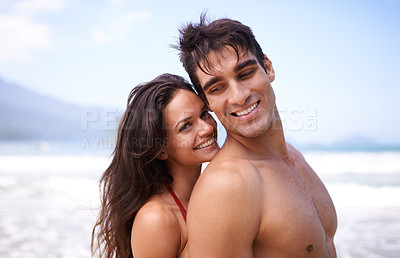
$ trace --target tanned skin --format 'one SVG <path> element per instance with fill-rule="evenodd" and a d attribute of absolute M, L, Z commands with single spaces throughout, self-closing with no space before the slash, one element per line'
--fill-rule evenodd
<path fill-rule="evenodd" d="M 220 149 L 215 141 L 216 133 L 216 124 L 207 108 L 197 95 L 187 90 L 179 90 L 165 109 L 168 134 L 168 146 L 164 148 L 158 158 L 166 161 L 173 179 L 171 187 L 185 209 L 187 209 L 190 195 L 194 185 L 201 172 L 201 163 L 210 161 Z M 134 258 L 156 258 L 160 257 L 171 258 L 175 257 L 184 258 L 188 257 L 187 240 L 187 227 L 181 212 L 179 208 L 165 186 L 162 186 L 158 193 L 153 195 L 141 208 L 136 215 L 131 232 L 131 247 Z"/>
<path fill-rule="evenodd" d="M 275 95 L 271 85 L 275 78 L 275 72 L 269 59 L 264 54 L 264 64 L 260 64 L 252 53 L 239 50 L 239 60 L 232 47 L 227 47 L 218 52 L 211 52 L 208 56 L 213 68 L 208 75 L 198 68 L 197 75 L 201 86 L 204 90 L 210 108 L 217 116 L 227 131 L 227 139 L 220 151 L 201 175 L 192 193 L 188 210 L 188 237 L 189 257 L 196 258 L 205 257 L 220 258 L 281 257 L 290 258 L 313 257 L 317 258 L 337 257 L 333 240 L 337 227 L 337 217 L 333 203 L 323 183 L 306 161 L 301 153 L 285 141 L 282 125 L 275 103 Z"/>

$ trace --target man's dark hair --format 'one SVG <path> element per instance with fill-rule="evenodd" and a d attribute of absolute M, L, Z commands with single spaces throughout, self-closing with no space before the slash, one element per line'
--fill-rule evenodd
<path fill-rule="evenodd" d="M 260 46 L 256 40 L 250 27 L 244 25 L 238 21 L 226 18 L 214 20 L 211 23 L 207 21 L 205 12 L 200 17 L 200 22 L 197 24 L 189 23 L 178 30 L 180 32 L 178 45 L 174 47 L 180 51 L 179 56 L 182 63 L 197 91 L 201 98 L 206 99 L 204 92 L 196 75 L 197 68 L 208 74 L 213 69 L 207 56 L 210 52 L 219 51 L 228 46 L 234 49 L 239 60 L 239 50 L 243 50 L 245 54 L 249 51 L 256 56 L 257 60 L 264 69 L 264 55 Z"/>

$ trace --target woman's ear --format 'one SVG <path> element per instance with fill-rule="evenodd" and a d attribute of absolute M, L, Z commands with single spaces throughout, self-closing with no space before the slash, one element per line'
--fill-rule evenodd
<path fill-rule="evenodd" d="M 157 157 L 158 159 L 162 160 L 166 160 L 168 157 L 168 153 L 164 150 L 163 149 Z"/>
<path fill-rule="evenodd" d="M 264 54 L 264 65 L 267 71 L 270 82 L 273 82 L 275 78 L 275 74 L 274 69 L 272 65 L 272 62 L 268 59 L 267 55 Z"/>

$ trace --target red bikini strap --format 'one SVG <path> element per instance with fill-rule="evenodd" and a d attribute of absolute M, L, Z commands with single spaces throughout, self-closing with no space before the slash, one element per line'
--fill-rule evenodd
<path fill-rule="evenodd" d="M 186 221 L 186 211 L 182 204 L 181 203 L 178 198 L 175 194 L 173 190 L 169 184 L 165 184 L 166 186 L 166 187 L 174 199 L 176 203 L 179 207 L 183 216 L 185 223 Z"/>

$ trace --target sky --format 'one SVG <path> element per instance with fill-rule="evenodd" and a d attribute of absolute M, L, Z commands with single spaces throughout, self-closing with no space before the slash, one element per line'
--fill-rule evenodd
<path fill-rule="evenodd" d="M 206 0 L 194 2 L 185 1 L 125 0 L 0 0 L 0 79 L 70 103 L 85 106 L 104 106 L 123 110 L 130 90 L 139 83 L 149 81 L 158 75 L 167 72 L 181 75 L 188 78 L 179 60 L 177 51 L 170 46 L 177 43 L 179 27 L 189 22 L 197 22 L 201 13 L 206 10 L 211 19 L 228 17 L 237 20 L 251 27 L 264 52 L 272 62 L 276 73 L 276 80 L 272 83 L 287 138 L 297 143 L 313 143 L 328 144 L 355 136 L 366 137 L 377 143 L 390 144 L 400 144 L 400 72 L 400 0 L 357 0 L 297 1 L 293 0 L 271 1 Z"/>

